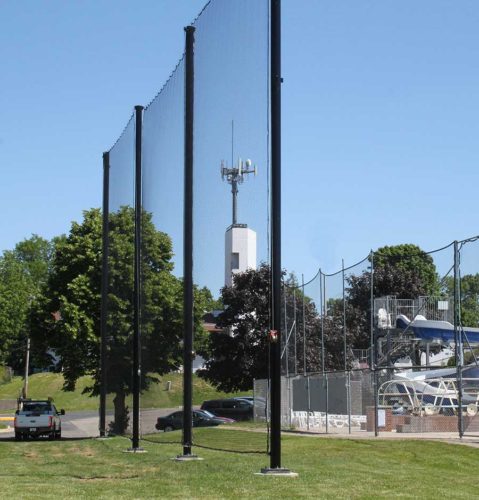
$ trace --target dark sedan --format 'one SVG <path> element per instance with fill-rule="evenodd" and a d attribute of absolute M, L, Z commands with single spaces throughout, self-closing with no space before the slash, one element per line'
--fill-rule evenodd
<path fill-rule="evenodd" d="M 184 428 L 183 427 L 183 411 L 177 411 L 167 416 L 158 418 L 155 427 L 158 430 L 162 430 L 166 432 Z M 193 410 L 193 427 L 200 427 L 217 426 L 226 423 L 224 419 L 213 416 L 209 416 L 206 412 Z"/>

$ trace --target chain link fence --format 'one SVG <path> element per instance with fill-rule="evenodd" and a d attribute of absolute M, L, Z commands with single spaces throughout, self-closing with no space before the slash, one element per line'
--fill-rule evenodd
<path fill-rule="evenodd" d="M 479 260 L 479 245 L 474 237 L 426 253 L 413 245 L 383 248 L 354 265 L 346 267 L 343 262 L 340 270 L 333 273 L 319 272 L 311 281 L 298 283 L 291 276 L 284 286 L 283 386 L 282 419 L 283 428 L 322 433 L 393 432 L 406 434 L 417 433 L 454 433 L 479 436 L 479 362 L 479 275 L 476 271 Z M 264 395 L 265 381 L 256 380 L 254 388 Z M 259 408 L 254 418 L 262 418 Z"/>

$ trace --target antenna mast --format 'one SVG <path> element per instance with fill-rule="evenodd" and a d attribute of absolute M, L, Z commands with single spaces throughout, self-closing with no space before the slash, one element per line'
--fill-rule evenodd
<path fill-rule="evenodd" d="M 242 184 L 246 175 L 252 173 L 256 176 L 257 174 L 257 170 L 256 166 L 252 167 L 252 163 L 250 159 L 244 161 L 239 158 L 237 165 L 230 168 L 226 165 L 224 161 L 221 162 L 221 173 L 222 179 L 232 185 L 232 224 L 237 225 L 237 206 L 238 184 Z"/>

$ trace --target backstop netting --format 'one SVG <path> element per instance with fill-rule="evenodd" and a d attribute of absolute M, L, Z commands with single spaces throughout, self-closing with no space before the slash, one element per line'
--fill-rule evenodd
<path fill-rule="evenodd" d="M 142 165 L 141 286 L 141 358 L 142 370 L 140 403 L 141 413 L 141 435 L 156 442 L 182 442 L 182 414 L 169 427 L 158 425 L 158 418 L 181 412 L 183 403 L 182 354 L 183 324 L 183 221 L 184 157 L 184 59 L 182 58 L 166 83 L 156 97 L 144 110 L 142 137 Z"/>
<path fill-rule="evenodd" d="M 456 382 L 457 390 L 460 394 L 460 404 L 462 409 L 458 425 L 459 432 L 468 436 L 479 436 L 479 428 L 478 404 L 479 398 L 479 264 L 479 240 L 477 236 L 456 243 L 456 298 L 457 304 L 456 309 L 456 336 L 457 340 L 456 357 Z"/>
<path fill-rule="evenodd" d="M 106 348 L 106 392 L 107 396 L 106 413 L 106 431 L 112 434 L 125 434 L 130 432 L 131 417 L 130 419 L 132 383 L 132 352 L 134 313 L 133 303 L 134 299 L 135 207 L 135 140 L 136 128 L 133 114 L 123 132 L 109 153 L 109 228 L 108 284 Z"/>
<path fill-rule="evenodd" d="M 283 372 L 285 379 L 283 423 L 285 427 L 314 432 L 340 433 L 366 430 L 367 409 L 375 404 L 370 366 L 370 330 L 371 272 L 368 258 L 350 266 L 343 265 L 335 272 L 326 274 L 321 271 L 310 281 L 285 287 L 284 319 L 288 333 L 283 350 Z M 296 326 L 296 343 L 294 339 L 294 326 Z"/>
<path fill-rule="evenodd" d="M 265 405 L 263 400 L 253 402 L 253 378 L 268 377 L 268 332 L 270 328 L 269 225 L 269 2 L 265 0 L 239 0 L 234 2 L 210 1 L 195 22 L 194 184 L 193 188 L 194 218 L 194 280 L 197 312 L 204 317 L 203 326 L 197 328 L 195 342 L 198 363 L 198 373 L 224 391 L 237 393 L 224 397 L 227 401 L 205 402 L 203 408 L 223 418 L 231 418 L 234 422 L 212 427 L 194 426 L 193 445 L 237 451 L 265 452 L 267 448 L 266 421 L 253 422 L 254 406 Z M 242 395 L 247 399 L 232 399 Z"/>

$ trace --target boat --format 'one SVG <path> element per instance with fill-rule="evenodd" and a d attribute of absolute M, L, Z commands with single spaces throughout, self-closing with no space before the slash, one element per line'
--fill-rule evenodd
<path fill-rule="evenodd" d="M 435 341 L 439 340 L 444 343 L 455 343 L 455 338 L 454 325 L 447 321 L 427 320 L 423 315 L 416 315 L 412 321 L 401 313 L 396 320 L 396 327 L 403 330 L 408 330 L 414 334 L 415 338 L 428 341 Z M 467 327 L 460 327 L 463 339 L 471 345 L 475 344 L 479 345 L 479 328 Z"/>

